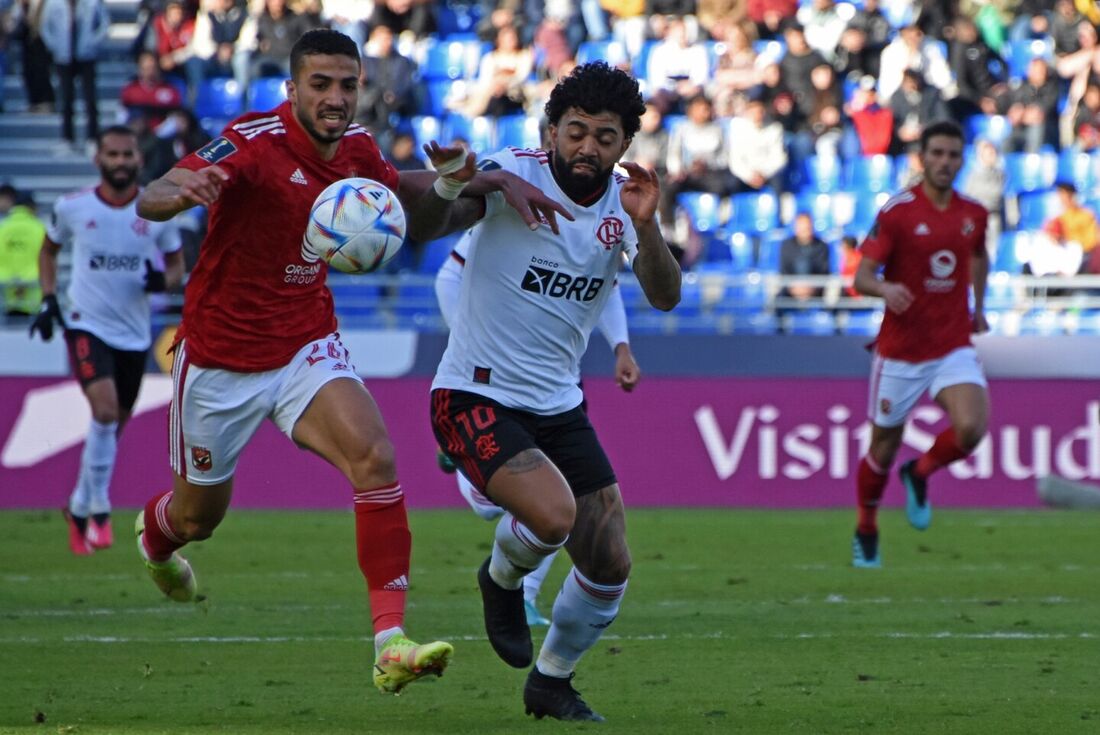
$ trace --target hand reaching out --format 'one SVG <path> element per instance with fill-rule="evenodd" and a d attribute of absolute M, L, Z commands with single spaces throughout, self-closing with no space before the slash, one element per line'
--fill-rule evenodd
<path fill-rule="evenodd" d="M 621 202 L 625 212 L 636 222 L 647 222 L 652 220 L 655 215 L 659 201 L 660 193 L 660 188 L 657 176 L 653 170 L 644 168 L 635 163 L 629 162 L 620 162 L 620 166 L 626 170 L 629 176 L 627 182 L 623 185 L 620 195 Z"/>

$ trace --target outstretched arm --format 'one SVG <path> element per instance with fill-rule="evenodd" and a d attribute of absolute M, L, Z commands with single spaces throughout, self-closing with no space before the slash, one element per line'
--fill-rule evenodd
<path fill-rule="evenodd" d="M 679 266 L 662 236 L 656 217 L 656 211 L 660 193 L 658 180 L 655 172 L 633 163 L 621 162 L 621 166 L 628 172 L 629 178 L 621 192 L 621 200 L 624 210 L 631 218 L 639 239 L 638 253 L 633 262 L 633 270 L 650 304 L 661 311 L 669 311 L 680 302 L 681 272 Z"/>
<path fill-rule="evenodd" d="M 220 196 L 223 186 L 229 179 L 228 172 L 216 165 L 212 165 L 197 171 L 176 167 L 167 172 L 164 176 L 154 181 L 141 192 L 136 205 L 138 217 L 154 221 L 167 221 L 179 213 L 198 205 L 209 206 Z"/>

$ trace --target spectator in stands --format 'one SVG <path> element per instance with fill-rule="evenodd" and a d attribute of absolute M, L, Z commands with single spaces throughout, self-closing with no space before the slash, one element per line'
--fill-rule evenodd
<path fill-rule="evenodd" d="M 1017 87 L 1009 89 L 1000 99 L 999 103 L 1012 127 L 1007 143 L 1008 151 L 1038 152 L 1044 145 L 1058 146 L 1057 130 L 1058 124 L 1057 109 L 1060 95 L 1059 84 L 1050 83 L 1050 68 L 1044 59 L 1036 57 L 1028 63 L 1026 80 Z"/>
<path fill-rule="evenodd" d="M 648 26 L 644 0 L 600 0 L 601 7 L 607 12 L 613 37 L 624 45 L 630 58 L 635 58 L 641 53 L 646 37 Z"/>
<path fill-rule="evenodd" d="M 809 157 L 815 155 L 836 158 L 839 154 L 839 147 L 843 131 L 841 118 L 842 96 L 832 68 L 828 63 L 822 63 L 810 70 L 811 94 L 801 100 L 799 122 L 796 132 L 788 139 L 788 149 L 794 166 L 800 166 Z"/>
<path fill-rule="evenodd" d="M 1009 29 L 1009 40 L 1013 43 L 1030 40 L 1048 38 L 1050 34 L 1050 25 L 1048 14 L 1052 12 L 1055 0 L 1021 0 L 1015 9 L 1015 18 L 1012 22 Z"/>
<path fill-rule="evenodd" d="M 844 80 L 858 80 L 866 76 L 877 77 L 881 53 L 881 49 L 869 46 L 866 31 L 859 27 L 849 26 L 841 35 L 833 55 L 833 66 L 839 79 Z"/>
<path fill-rule="evenodd" d="M 1076 187 L 1071 182 L 1059 182 L 1056 186 L 1058 198 L 1063 211 L 1048 223 L 1051 234 L 1062 234 L 1059 242 L 1068 248 L 1080 247 L 1082 255 L 1079 273 L 1100 273 L 1100 229 L 1095 212 L 1081 205 L 1078 200 Z"/>
<path fill-rule="evenodd" d="M 388 161 L 399 171 L 414 170 L 420 170 L 425 168 L 425 161 L 417 155 L 417 149 L 414 136 L 407 128 L 400 128 L 394 133 Z"/>
<path fill-rule="evenodd" d="M 537 12 L 542 15 L 537 21 L 533 38 L 531 43 L 536 61 L 538 75 L 544 79 L 558 79 L 561 66 L 574 58 L 577 49 L 585 37 L 585 29 L 577 6 L 568 0 L 564 2 L 547 3 L 543 11 L 541 3 L 536 3 Z"/>
<path fill-rule="evenodd" d="M 666 178 L 669 146 L 669 134 L 663 124 L 663 116 L 658 107 L 651 101 L 646 101 L 646 110 L 641 117 L 639 131 L 634 136 L 630 146 L 622 158 L 626 161 L 632 161 L 646 168 L 653 169 L 662 180 Z"/>
<path fill-rule="evenodd" d="M 50 73 L 52 58 L 41 36 L 42 14 L 45 0 L 18 0 L 13 10 L 12 21 L 16 24 L 12 35 L 21 42 L 21 63 L 23 80 L 30 112 L 35 114 L 50 113 L 54 111 L 55 98 Z"/>
<path fill-rule="evenodd" d="M 1057 183 L 1058 197 L 1063 208 L 1061 213 L 1045 222 L 1041 230 L 1033 234 L 1023 272 L 1039 276 L 1071 276 L 1088 269 L 1089 263 L 1087 252 L 1096 250 L 1099 229 L 1094 213 L 1080 206 L 1076 199 L 1076 189 L 1072 183 Z"/>
<path fill-rule="evenodd" d="M 1055 0 L 1052 12 L 1049 16 L 1049 34 L 1054 44 L 1054 54 L 1059 57 L 1078 51 L 1080 47 L 1080 38 L 1078 28 L 1080 23 L 1087 20 L 1078 10 L 1073 0 Z"/>
<path fill-rule="evenodd" d="M 739 113 L 746 93 L 759 83 L 759 73 L 757 67 L 757 55 L 747 34 L 741 26 L 730 25 L 725 29 L 724 49 L 717 60 L 715 73 L 707 91 L 714 103 L 716 114 L 721 117 L 728 117 Z"/>
<path fill-rule="evenodd" d="M 657 42 L 650 52 L 646 79 L 650 97 L 666 114 L 681 111 L 684 101 L 694 98 L 701 93 L 709 78 L 709 61 L 705 46 L 691 43 L 687 26 L 683 18 L 671 16 L 667 23 L 667 31 L 663 39 Z"/>
<path fill-rule="evenodd" d="M 263 8 L 256 20 L 256 33 L 255 50 L 252 56 L 250 77 L 278 76 L 290 77 L 289 59 L 291 49 L 299 37 L 307 30 L 305 19 L 289 9 L 285 0 L 263 0 Z"/>
<path fill-rule="evenodd" d="M 469 117 L 484 115 L 500 116 L 520 113 L 524 110 L 526 84 L 534 67 L 534 57 L 531 48 L 521 47 L 518 30 L 510 25 L 498 29 L 495 47 L 481 58 L 477 78 L 461 106 L 461 111 Z"/>
<path fill-rule="evenodd" d="M 764 40 L 785 36 L 784 28 L 790 20 L 795 18 L 798 8 L 798 0 L 747 0 L 747 13 L 749 20 L 755 24 L 758 38 Z"/>
<path fill-rule="evenodd" d="M 913 0 L 912 4 L 914 15 L 914 19 L 926 37 L 939 40 L 946 40 L 947 36 L 946 30 L 951 20 L 955 17 L 959 3 L 958 0 Z"/>
<path fill-rule="evenodd" d="M 418 93 L 419 89 L 416 63 L 397 52 L 393 30 L 380 23 L 372 29 L 361 71 L 356 121 L 367 127 L 377 136 L 384 139 L 389 133 L 395 118 L 411 117 L 416 114 L 419 107 Z"/>
<path fill-rule="evenodd" d="M 869 50 L 879 54 L 886 47 L 894 33 L 894 29 L 879 7 L 879 0 L 864 0 L 862 7 L 857 9 L 855 13 L 849 21 L 848 27 L 862 30 L 866 36 L 866 45 Z"/>
<path fill-rule="evenodd" d="M 814 93 L 811 77 L 812 68 L 828 63 L 822 55 L 808 46 L 801 24 L 792 19 L 786 25 L 784 32 L 787 50 L 780 63 L 781 75 L 785 84 L 792 94 L 796 105 L 803 115 Z"/>
<path fill-rule="evenodd" d="M 524 28 L 529 26 L 528 20 L 525 14 L 526 0 L 477 0 L 476 4 L 479 9 L 477 16 L 478 20 L 475 31 L 480 41 L 487 43 L 493 43 L 500 28 L 507 26 L 518 28 Z"/>
<path fill-rule="evenodd" d="M 689 16 L 694 16 L 696 9 L 696 0 L 646 0 L 645 7 L 646 14 L 650 16 L 678 17 L 683 18 Z"/>
<path fill-rule="evenodd" d="M 894 125 L 893 109 L 880 105 L 875 80 L 872 76 L 865 76 L 860 79 L 859 85 L 845 111 L 852 122 L 859 144 L 860 154 L 866 156 L 891 153 Z"/>
<path fill-rule="evenodd" d="M 848 23 L 838 14 L 834 0 L 811 0 L 810 4 L 805 4 L 798 10 L 796 17 L 803 27 L 807 44 L 813 49 L 817 51 L 828 61 L 832 61 L 841 37 Z"/>
<path fill-rule="evenodd" d="M 729 166 L 738 183 L 737 191 L 758 191 L 769 188 L 779 193 L 783 188 L 782 175 L 787 165 L 788 159 L 784 143 L 783 127 L 780 123 L 767 120 L 763 97 L 759 95 L 751 95 L 747 102 L 744 115 L 733 119 L 729 126 L 729 139 L 737 143 L 730 146 Z"/>
<path fill-rule="evenodd" d="M 921 133 L 927 124 L 947 117 L 947 109 L 938 89 L 927 84 L 919 71 L 912 69 L 905 69 L 902 76 L 902 83 L 889 100 L 894 119 L 894 145 L 900 152 L 909 152 L 919 147 Z"/>
<path fill-rule="evenodd" d="M 183 157 L 205 145 L 211 138 L 203 129 L 193 112 L 185 107 L 171 112 L 166 120 L 150 140 L 143 137 L 140 122 L 135 130 L 139 140 L 139 146 L 145 155 L 139 181 L 146 182 L 155 180 L 171 169 Z"/>
<path fill-rule="evenodd" d="M 162 123 L 170 111 L 180 108 L 183 103 L 179 88 L 163 80 L 155 53 L 148 51 L 142 51 L 137 58 L 137 73 L 134 79 L 124 86 L 120 94 L 120 103 L 125 108 L 128 118 L 140 115 L 145 117 L 149 126 L 154 129 Z"/>
<path fill-rule="evenodd" d="M 324 11 L 330 3 L 334 4 L 335 0 L 330 0 L 322 5 L 322 0 L 289 0 L 288 8 L 304 19 L 306 25 L 308 29 L 329 27 L 329 22 L 324 15 Z M 369 3 L 357 3 L 361 6 L 369 6 Z M 363 7 L 365 13 L 367 8 Z"/>
<path fill-rule="evenodd" d="M 757 87 L 749 91 L 748 98 L 758 97 L 763 103 L 767 117 L 779 123 L 782 130 L 793 133 L 798 123 L 798 113 L 794 101 L 794 95 L 787 86 L 780 67 L 776 62 L 763 65 L 760 70 L 761 82 Z"/>
<path fill-rule="evenodd" d="M 851 235 L 846 235 L 841 238 L 840 245 L 840 256 L 839 273 L 845 283 L 845 296 L 849 298 L 863 298 L 854 287 L 853 282 L 862 255 L 858 248 L 857 238 Z"/>
<path fill-rule="evenodd" d="M 184 7 L 180 0 L 169 0 L 162 11 L 153 17 L 153 27 L 156 52 L 161 70 L 167 75 L 186 81 L 186 64 L 192 53 L 191 41 L 194 33 L 194 19 L 186 16 Z M 189 96 L 192 102 L 197 90 L 189 88 Z"/>
<path fill-rule="evenodd" d="M 686 121 L 675 127 L 669 135 L 667 165 L 667 174 L 662 185 L 662 218 L 667 222 L 672 222 L 673 208 L 678 194 L 687 191 L 698 191 L 729 195 L 735 189 L 735 181 L 727 165 L 730 154 L 730 148 L 723 125 L 714 119 L 712 103 L 704 94 L 697 94 L 688 101 L 686 107 Z"/>
<path fill-rule="evenodd" d="M 957 84 L 957 94 L 948 104 L 953 117 L 961 123 L 973 114 L 996 114 L 996 97 L 1005 90 L 1004 76 L 995 76 L 992 70 L 994 63 L 1004 68 L 1003 62 L 979 36 L 977 26 L 969 17 L 961 16 L 954 21 L 954 38 L 949 51 L 951 70 Z"/>
<path fill-rule="evenodd" d="M 995 257 L 1002 229 L 1006 177 L 1003 160 L 997 147 L 989 139 L 979 139 L 976 144 L 975 163 L 968 168 L 968 173 L 962 182 L 961 191 L 984 206 L 989 213 L 986 230 L 986 238 L 987 250 L 991 259 Z"/>
<path fill-rule="evenodd" d="M 38 257 L 45 235 L 45 226 L 36 214 L 33 197 L 28 193 L 15 194 L 12 206 L 0 223 L 0 283 L 3 287 L 3 302 L 4 312 L 7 317 L 29 317 L 37 312 L 42 297 L 38 282 Z"/>
<path fill-rule="evenodd" d="M 1077 91 L 1078 85 L 1071 85 L 1067 107 L 1072 133 L 1069 143 L 1078 150 L 1089 152 L 1095 152 L 1100 146 L 1100 85 L 1093 82 L 1087 84 L 1083 91 Z"/>
<path fill-rule="evenodd" d="M 368 41 L 368 24 L 373 11 L 373 3 L 358 0 L 324 0 L 321 9 L 320 17 L 321 23 L 309 18 L 307 25 L 311 28 L 325 26 L 341 32 L 353 39 L 362 54 L 364 46 Z M 297 15 L 304 15 L 295 8 Z"/>
<path fill-rule="evenodd" d="M 1082 19 L 1076 26 L 1077 38 L 1077 48 L 1073 51 L 1057 55 L 1055 66 L 1058 76 L 1064 79 L 1072 80 L 1079 77 L 1086 80 L 1090 77 L 1100 74 L 1100 43 L 1098 43 L 1097 29 L 1088 20 Z"/>
<path fill-rule="evenodd" d="M 793 225 L 793 234 L 781 243 L 779 273 L 786 276 L 825 275 L 830 273 L 830 253 L 829 246 L 817 236 L 814 230 L 812 216 L 806 212 L 799 212 L 795 217 Z M 783 295 L 803 301 L 820 297 L 822 292 L 821 288 L 799 283 L 792 283 L 783 289 Z"/>
<path fill-rule="evenodd" d="M 237 45 L 248 18 L 247 9 L 231 0 L 203 0 L 196 18 L 191 43 L 191 56 L 186 63 L 188 82 L 190 90 L 196 90 L 205 78 L 232 76 L 243 89 L 248 85 L 249 76 L 250 50 L 243 44 Z"/>
<path fill-rule="evenodd" d="M 368 23 L 370 28 L 383 23 L 391 28 L 398 37 L 408 37 L 410 41 L 424 39 L 434 33 L 436 28 L 435 18 L 430 0 L 376 0 L 374 10 Z"/>
<path fill-rule="evenodd" d="M 88 147 L 94 147 L 99 130 L 96 79 L 96 64 L 102 42 L 106 39 L 110 23 L 104 0 L 43 0 L 41 36 L 53 59 L 59 80 L 62 111 L 62 136 L 69 149 L 76 146 L 74 123 L 75 83 L 79 77 L 87 122 L 86 138 Z"/>
<path fill-rule="evenodd" d="M 728 35 L 731 28 L 737 27 L 747 34 L 751 27 L 755 38 L 755 28 L 748 22 L 747 7 L 747 0 L 697 0 L 696 16 L 699 26 L 712 40 L 728 42 Z"/>
<path fill-rule="evenodd" d="M 885 99 L 890 99 L 896 90 L 901 86 L 903 73 L 906 69 L 917 71 L 927 84 L 939 90 L 945 90 L 952 84 L 951 71 L 942 49 L 936 41 L 927 38 L 914 21 L 899 30 L 898 36 L 883 50 L 880 62 L 879 93 Z"/>

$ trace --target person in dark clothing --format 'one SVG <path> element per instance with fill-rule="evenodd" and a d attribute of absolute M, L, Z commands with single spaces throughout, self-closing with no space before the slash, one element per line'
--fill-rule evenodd
<path fill-rule="evenodd" d="M 793 95 L 796 106 L 803 111 L 809 105 L 814 93 L 811 77 L 811 70 L 819 65 L 828 63 L 823 56 L 808 45 L 801 24 L 792 20 L 785 25 L 784 38 L 787 44 L 787 51 L 780 63 L 781 76 Z"/>
<path fill-rule="evenodd" d="M 289 9 L 285 0 L 266 0 L 263 11 L 257 19 L 257 48 L 252 58 L 252 77 L 275 76 L 290 77 L 290 51 L 296 41 L 307 29 L 306 20 Z"/>
<path fill-rule="evenodd" d="M 806 275 L 828 275 L 830 271 L 830 247 L 814 233 L 812 216 L 806 212 L 799 212 L 795 218 L 792 235 L 782 242 L 780 250 L 780 273 L 787 276 Z M 820 297 L 822 289 L 802 284 L 792 284 L 784 289 L 783 296 L 803 300 Z"/>
<path fill-rule="evenodd" d="M 1050 67 L 1044 59 L 1036 57 L 1028 64 L 1026 81 L 1010 89 L 998 99 L 998 106 L 1012 125 L 1012 131 L 1007 141 L 1007 151 L 1037 152 L 1045 145 L 1058 146 L 1058 115 L 1059 85 L 1050 80 Z"/>
<path fill-rule="evenodd" d="M 21 67 L 30 113 L 46 113 L 53 112 L 55 103 L 55 95 L 50 73 L 52 62 L 51 54 L 44 42 L 40 33 L 43 3 L 41 1 L 19 0 L 13 16 L 17 21 L 12 37 L 21 41 Z"/>
<path fill-rule="evenodd" d="M 400 35 L 408 30 L 418 39 L 426 38 L 435 32 L 436 24 L 432 4 L 417 0 L 379 0 L 376 4 L 367 26 L 372 29 L 378 25 L 385 25 L 392 29 L 395 34 Z"/>
<path fill-rule="evenodd" d="M 1003 60 L 979 37 L 977 28 L 972 20 L 961 15 L 954 23 L 954 40 L 950 47 L 949 62 L 958 87 L 958 95 L 949 102 L 949 108 L 954 119 L 961 123 L 969 116 L 980 113 L 995 114 L 996 108 L 995 97 L 1003 91 L 1006 71 Z"/>
<path fill-rule="evenodd" d="M 919 147 L 921 133 L 927 124 L 947 117 L 947 108 L 938 89 L 927 84 L 920 72 L 908 69 L 903 72 L 902 84 L 890 99 L 890 107 L 894 116 L 894 138 L 898 153 L 909 152 Z"/>
<path fill-rule="evenodd" d="M 387 136 L 396 117 L 411 117 L 418 110 L 417 85 L 417 68 L 414 62 L 399 53 L 394 44 L 394 33 L 388 26 L 379 25 L 372 28 L 369 46 L 374 52 L 364 58 L 360 82 L 360 91 L 356 116 L 356 121 L 368 128 L 377 136 Z"/>

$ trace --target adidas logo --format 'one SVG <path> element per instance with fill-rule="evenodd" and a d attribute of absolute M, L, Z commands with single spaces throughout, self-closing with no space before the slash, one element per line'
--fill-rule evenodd
<path fill-rule="evenodd" d="M 408 583 L 406 575 L 401 575 L 401 576 L 391 581 L 383 586 L 383 590 L 398 591 L 407 591 L 408 587 Z"/>
<path fill-rule="evenodd" d="M 930 234 L 930 229 L 925 223 L 921 222 L 916 227 L 913 234 L 920 235 L 926 235 Z"/>
<path fill-rule="evenodd" d="M 290 182 L 303 185 L 308 185 L 308 182 L 301 171 L 300 168 L 296 168 L 292 175 L 289 177 Z"/>

